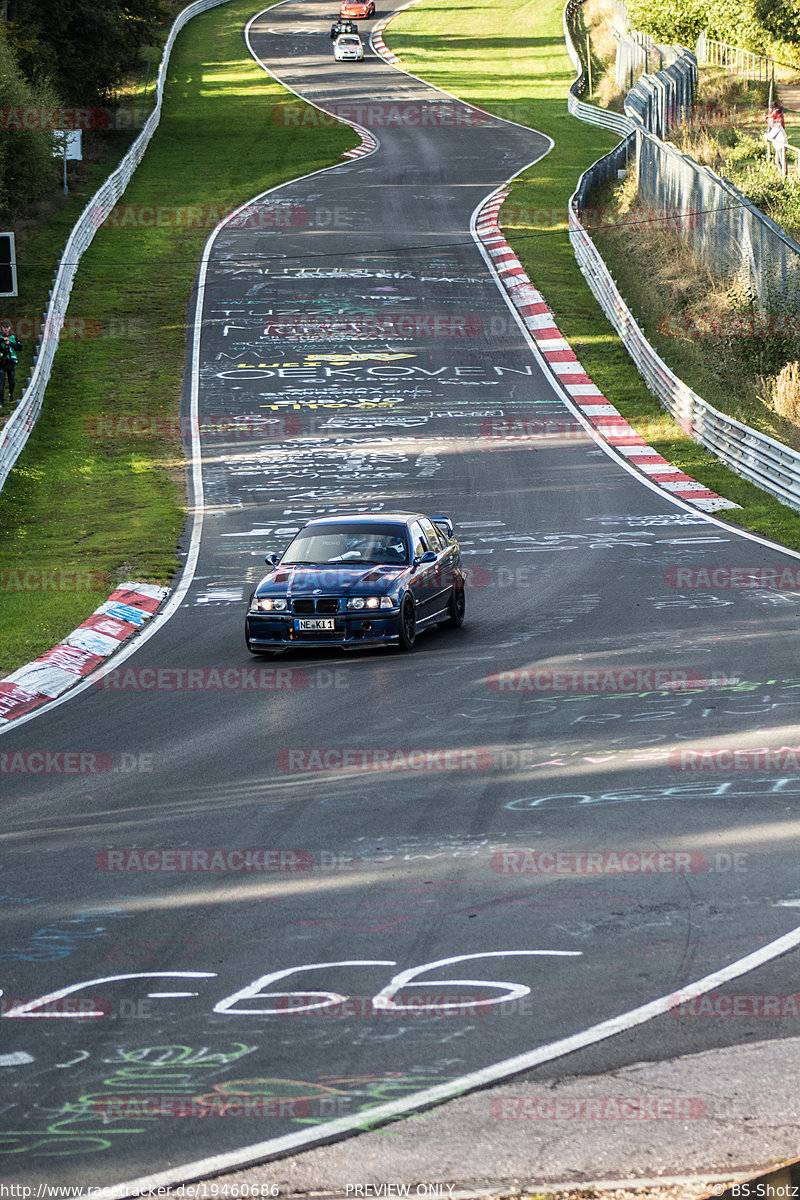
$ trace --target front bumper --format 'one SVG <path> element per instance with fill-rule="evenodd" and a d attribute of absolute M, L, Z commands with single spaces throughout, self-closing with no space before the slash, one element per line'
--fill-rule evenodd
<path fill-rule="evenodd" d="M 399 636 L 399 610 L 390 612 L 367 615 L 362 611 L 336 614 L 333 618 L 334 627 L 331 631 L 301 630 L 296 628 L 297 617 L 291 614 L 267 614 L 248 612 L 245 622 L 245 639 L 255 648 L 275 648 L 341 646 L 351 647 L 397 643 Z"/>

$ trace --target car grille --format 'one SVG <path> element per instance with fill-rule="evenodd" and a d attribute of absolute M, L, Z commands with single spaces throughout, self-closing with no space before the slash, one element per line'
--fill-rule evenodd
<path fill-rule="evenodd" d="M 339 612 L 339 599 L 335 597 L 297 597 L 292 600 L 292 612 L 299 615 L 330 615 Z"/>

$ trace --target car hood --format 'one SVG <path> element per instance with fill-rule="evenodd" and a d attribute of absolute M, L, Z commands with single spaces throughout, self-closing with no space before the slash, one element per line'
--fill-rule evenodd
<path fill-rule="evenodd" d="M 388 590 L 407 571 L 408 567 L 384 564 L 362 565 L 332 564 L 327 566 L 279 566 L 262 579 L 256 590 L 258 596 L 281 595 L 293 596 L 317 594 L 322 595 L 379 594 Z"/>

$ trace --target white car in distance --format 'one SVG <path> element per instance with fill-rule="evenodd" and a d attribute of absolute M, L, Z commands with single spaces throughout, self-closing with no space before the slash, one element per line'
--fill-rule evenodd
<path fill-rule="evenodd" d="M 336 61 L 364 61 L 364 48 L 359 36 L 352 34 L 341 34 L 334 42 L 334 57 Z"/>

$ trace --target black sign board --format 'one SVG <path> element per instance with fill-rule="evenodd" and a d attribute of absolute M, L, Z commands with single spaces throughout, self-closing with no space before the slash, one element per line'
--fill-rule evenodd
<path fill-rule="evenodd" d="M 16 263 L 14 233 L 10 232 L 0 233 L 0 296 L 17 296 Z"/>

